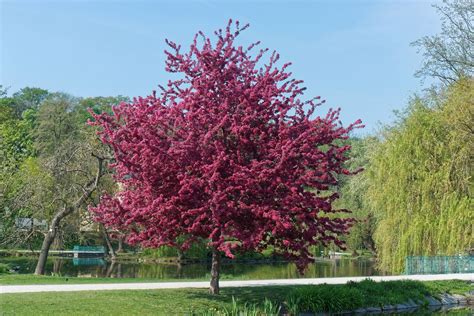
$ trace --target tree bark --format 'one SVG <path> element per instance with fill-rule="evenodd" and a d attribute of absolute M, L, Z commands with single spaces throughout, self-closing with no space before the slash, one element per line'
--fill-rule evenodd
<path fill-rule="evenodd" d="M 104 225 L 102 223 L 101 226 L 104 236 L 104 238 L 106 242 L 108 250 L 108 252 L 112 260 L 115 260 L 116 258 L 116 254 L 114 250 L 111 242 L 110 239 L 109 235 Z"/>
<path fill-rule="evenodd" d="M 182 262 L 184 258 L 184 254 L 182 250 L 179 248 L 177 248 L 177 252 L 178 258 L 177 257 L 178 262 Z"/>
<path fill-rule="evenodd" d="M 212 252 L 211 274 L 210 288 L 209 290 L 210 294 L 217 295 L 218 295 L 220 290 L 219 286 L 220 270 L 221 261 L 220 254 L 217 249 L 213 249 Z"/>
<path fill-rule="evenodd" d="M 123 246 L 124 238 L 123 234 L 119 233 L 118 242 L 118 247 L 116 253 L 120 253 L 124 252 Z"/>
<path fill-rule="evenodd" d="M 110 266 L 109 266 L 107 270 L 106 277 L 111 277 L 115 267 L 116 263 L 116 261 L 112 261 Z"/>
<path fill-rule="evenodd" d="M 53 264 L 53 272 L 55 275 L 59 275 L 60 274 L 63 263 L 64 262 L 60 259 L 56 259 Z"/>
<path fill-rule="evenodd" d="M 97 173 L 95 179 L 89 182 L 84 191 L 82 195 L 70 206 L 64 206 L 63 209 L 54 216 L 52 221 L 48 232 L 47 232 L 43 241 L 41 250 L 35 270 L 35 275 L 44 275 L 45 271 L 46 264 L 49 253 L 50 248 L 58 232 L 61 220 L 76 210 L 81 206 L 83 202 L 87 200 L 92 193 L 98 186 L 99 180 L 102 175 L 103 158 L 96 157 L 98 160 L 98 168 Z"/>
<path fill-rule="evenodd" d="M 59 225 L 61 220 L 65 217 L 71 212 L 71 208 L 63 208 L 60 212 L 56 214 L 52 221 L 49 229 L 44 238 L 41 249 L 40 255 L 38 259 L 38 262 L 35 269 L 35 275 L 44 275 L 48 255 L 52 244 L 56 236 L 59 229 Z"/>

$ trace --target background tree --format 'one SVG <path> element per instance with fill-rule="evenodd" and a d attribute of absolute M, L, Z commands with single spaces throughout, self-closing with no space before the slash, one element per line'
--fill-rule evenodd
<path fill-rule="evenodd" d="M 30 87 L 26 87 L 13 94 L 12 98 L 14 102 L 13 107 L 15 115 L 20 118 L 23 112 L 29 109 L 37 110 L 40 104 L 48 97 L 49 93 L 48 91 L 40 88 Z"/>
<path fill-rule="evenodd" d="M 27 190 L 24 190 L 24 184 L 31 180 L 29 176 L 37 174 L 34 160 L 35 152 L 33 143 L 34 139 L 33 133 L 36 122 L 36 108 L 28 109 L 18 115 L 18 110 L 15 106 L 19 103 L 16 97 L 8 97 L 6 93 L 6 89 L 0 88 L 0 217 L 1 221 L 0 230 L 0 244 L 2 247 L 23 245 L 27 244 L 31 247 L 37 232 L 34 226 L 31 209 L 24 206 L 28 196 Z M 26 226 L 31 226 L 28 230 Z"/>
<path fill-rule="evenodd" d="M 352 210 L 352 215 L 356 220 L 349 234 L 346 239 L 348 248 L 352 250 L 355 256 L 357 250 L 364 249 L 369 251 L 374 255 L 377 253 L 373 236 L 376 226 L 375 216 L 371 210 L 366 195 L 369 184 L 369 180 L 365 172 L 360 172 L 355 175 L 349 177 L 345 176 L 341 177 L 339 192 L 341 197 L 337 202 L 338 207 L 346 208 Z M 372 136 L 367 136 L 363 138 L 352 138 L 346 142 L 351 145 L 351 158 L 346 163 L 346 168 L 350 170 L 365 169 L 369 166 L 371 154 L 378 145 L 378 141 L 376 137 Z"/>
<path fill-rule="evenodd" d="M 93 128 L 85 126 L 84 107 L 90 105 L 89 100 L 80 100 L 64 94 L 53 94 L 43 102 L 38 112 L 35 145 L 38 152 L 38 157 L 46 173 L 53 179 L 54 185 L 51 192 L 55 199 L 47 201 L 49 207 L 52 211 L 48 216 L 50 220 L 49 229 L 44 238 L 38 263 L 35 270 L 35 274 L 44 274 L 44 269 L 49 250 L 52 244 L 61 232 L 64 219 L 69 218 L 73 215 L 80 217 L 80 211 L 93 195 L 106 171 L 106 164 L 109 154 L 98 140 Z M 106 190 L 111 181 L 104 181 L 100 187 Z M 102 109 L 106 103 L 96 106 Z M 79 226 L 82 221 L 78 221 Z"/>
<path fill-rule="evenodd" d="M 266 50 L 260 50 L 254 58 L 249 52 L 256 44 L 246 48 L 235 45 L 236 36 L 248 26 L 240 27 L 238 21 L 233 31 L 231 21 L 225 31 L 217 31 L 215 44 L 201 32 L 197 34 L 188 52 L 182 53 L 178 44 L 168 41 L 166 70 L 182 74 L 182 79 L 170 81 L 160 96 L 152 95 L 114 108 L 114 114 L 95 115 L 95 125 L 102 126 L 102 141 L 113 148 L 115 155 L 115 178 L 123 188 L 114 196 L 104 196 L 99 206 L 94 209 L 98 220 L 113 228 L 131 230 L 129 241 L 146 247 L 173 246 L 186 250 L 191 244 L 205 240 L 212 251 L 211 293 L 218 294 L 221 252 L 232 259 L 236 251 L 264 251 L 267 247 L 295 262 L 301 271 L 313 260 L 308 248 L 313 245 L 334 243 L 342 247 L 340 236 L 347 232 L 353 220 L 333 215 L 347 210 L 332 208 L 338 196 L 328 190 L 338 185 L 337 175 L 351 173 L 343 166 L 349 146 L 338 145 L 359 122 L 344 128 L 338 122 L 339 111 L 330 110 L 325 117 L 313 117 L 317 98 L 305 102 L 300 99 L 305 89 L 287 71 L 288 63 L 277 69 L 278 54 L 274 52 L 265 66 L 261 59 Z M 178 239 L 185 241 L 178 245 Z"/>
<path fill-rule="evenodd" d="M 450 1 L 444 0 L 442 5 L 434 5 L 441 17 L 442 24 L 440 35 L 426 36 L 411 44 L 416 46 L 423 55 L 424 61 L 421 69 L 417 71 L 416 76 L 424 78 L 429 77 L 433 77 L 440 80 L 445 84 L 451 83 L 465 76 L 472 78 L 474 74 L 474 29 L 472 24 L 474 20 L 474 2 L 470 0 L 454 0 Z"/>
<path fill-rule="evenodd" d="M 96 159 L 85 152 L 92 147 L 97 154 L 104 148 L 95 134 L 94 129 L 85 124 L 90 116 L 86 109 L 92 108 L 99 112 L 111 110 L 111 106 L 127 99 L 126 97 L 101 97 L 81 99 L 64 94 L 50 93 L 44 99 L 44 90 L 36 88 L 24 88 L 9 97 L 6 93 L 6 89 L 0 88 L 0 153 L 1 157 L 0 166 L 0 243 L 2 247 L 38 248 L 49 225 L 43 225 L 44 221 L 51 222 L 56 211 L 61 208 L 60 202 L 72 199 L 81 187 L 80 173 L 93 177 Z M 78 212 L 73 213 L 61 221 L 60 228 L 56 233 L 52 247 L 61 249 L 80 242 L 83 238 L 82 228 L 86 219 L 89 215 L 87 209 L 81 207 Z M 104 177 L 101 185 L 103 189 L 113 188 L 115 183 Z M 27 104 L 20 117 L 17 116 L 18 104 Z"/>
<path fill-rule="evenodd" d="M 473 232 L 474 217 L 472 195 L 472 154 L 474 150 L 472 123 L 474 119 L 474 82 L 470 79 L 464 79 L 454 84 L 442 93 L 429 99 L 416 98 L 411 103 L 407 111 L 395 125 L 385 131 L 381 144 L 377 147 L 367 171 L 369 179 L 369 185 L 367 196 L 372 210 L 376 213 L 378 221 L 375 237 L 380 265 L 383 269 L 393 272 L 402 272 L 406 255 L 454 255 L 467 252 L 474 245 Z"/>

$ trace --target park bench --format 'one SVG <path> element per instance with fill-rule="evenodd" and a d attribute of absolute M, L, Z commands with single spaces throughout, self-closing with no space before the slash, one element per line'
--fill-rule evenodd
<path fill-rule="evenodd" d="M 85 246 L 75 245 L 73 248 L 74 259 L 75 258 L 95 256 L 103 256 L 106 254 L 106 250 L 104 246 Z"/>

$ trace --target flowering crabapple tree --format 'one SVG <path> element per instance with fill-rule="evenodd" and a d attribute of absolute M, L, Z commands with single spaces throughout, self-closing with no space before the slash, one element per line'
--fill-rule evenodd
<path fill-rule="evenodd" d="M 264 64 L 263 58 L 268 49 L 260 49 L 253 55 L 259 42 L 245 48 L 235 43 L 236 38 L 248 25 L 242 26 L 231 20 L 225 30 L 215 31 L 215 41 L 199 31 L 187 52 L 182 52 L 181 46 L 168 40 L 166 67 L 167 72 L 182 74 L 179 80 L 171 81 L 157 93 L 114 107 L 112 115 L 91 113 L 94 118 L 91 124 L 99 126 L 102 141 L 113 148 L 116 162 L 113 166 L 116 178 L 122 189 L 113 196 L 103 195 L 99 206 L 91 208 L 99 221 L 112 228 L 129 232 L 128 242 L 146 247 L 173 246 L 185 251 L 193 243 L 205 240 L 212 253 L 210 293 L 218 294 L 221 254 L 233 259 L 236 252 L 253 251 L 260 252 L 269 247 L 275 252 L 295 262 L 301 273 L 313 259 L 308 247 L 318 244 L 327 245 L 332 242 L 343 248 L 340 236 L 347 233 L 353 220 L 338 213 L 350 211 L 332 207 L 338 195 L 334 189 L 339 175 L 353 173 L 343 167 L 351 146 L 341 145 L 353 128 L 361 127 L 360 120 L 345 128 L 339 123 L 339 110 L 331 110 L 323 117 L 313 116 L 314 109 L 323 102 L 317 98 L 301 101 L 305 88 L 301 87 L 302 81 L 293 79 L 287 69 L 290 63 L 276 67 L 279 56 L 275 51 Z"/>

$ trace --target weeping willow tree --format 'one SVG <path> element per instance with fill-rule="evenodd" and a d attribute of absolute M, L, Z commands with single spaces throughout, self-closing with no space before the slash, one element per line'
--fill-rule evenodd
<path fill-rule="evenodd" d="M 370 183 L 367 193 L 368 201 L 377 218 L 377 226 L 374 236 L 378 252 L 379 265 L 382 269 L 393 272 L 402 272 L 405 258 L 409 255 L 452 255 L 466 252 L 473 248 L 474 207 L 471 195 L 472 189 L 473 161 L 474 145 L 473 141 L 474 131 L 474 83 L 472 79 L 465 79 L 459 81 L 440 94 L 429 99 L 414 99 L 398 123 L 384 132 L 382 142 L 371 156 L 371 162 L 366 173 Z"/>

